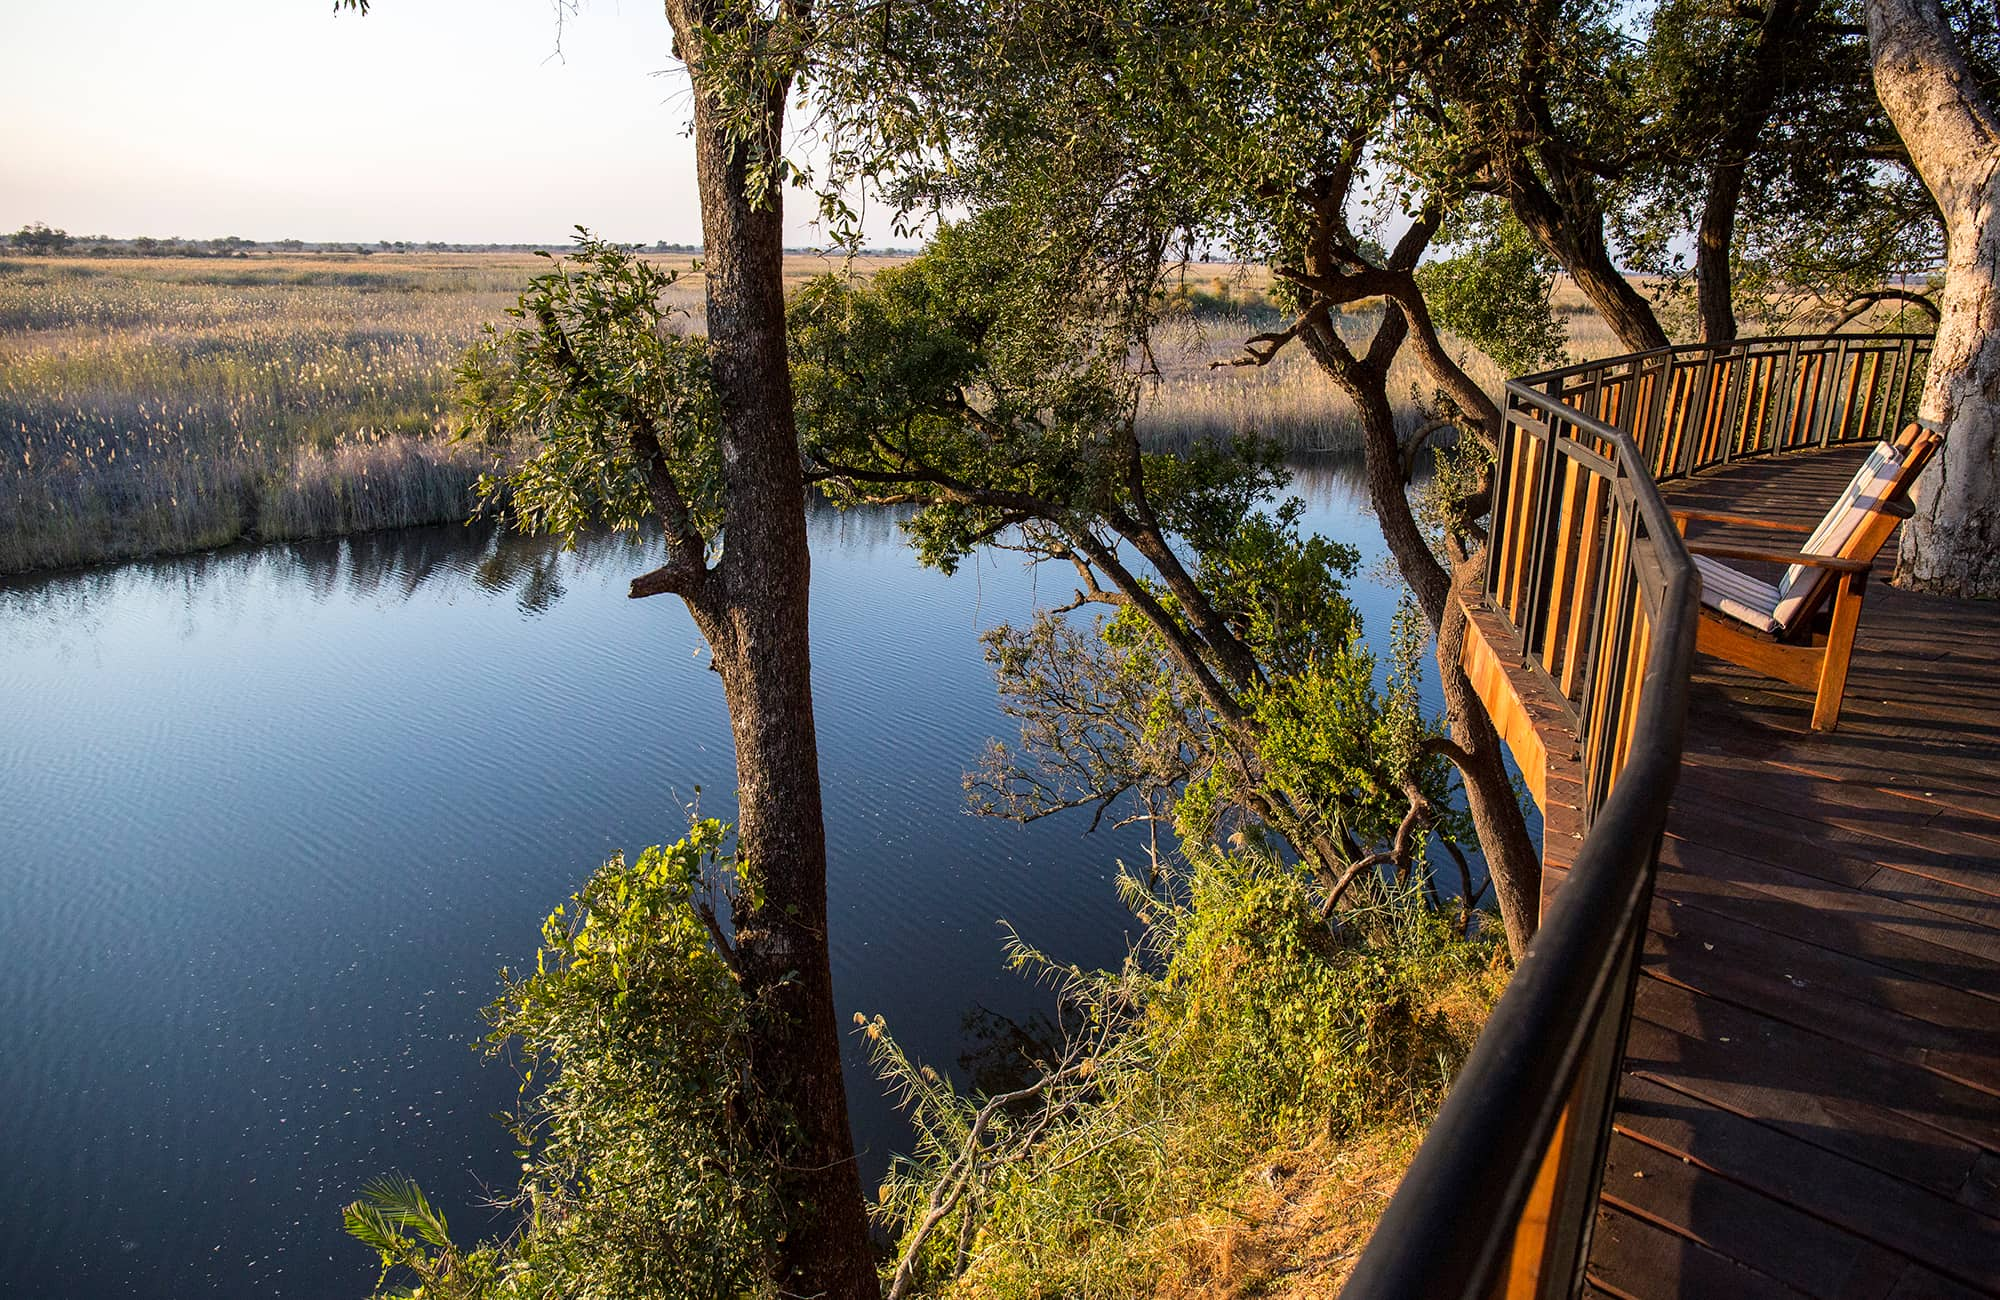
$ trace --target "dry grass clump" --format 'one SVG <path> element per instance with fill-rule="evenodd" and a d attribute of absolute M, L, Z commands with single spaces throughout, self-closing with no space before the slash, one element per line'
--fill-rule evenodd
<path fill-rule="evenodd" d="M 1338 1142 L 1322 1137 L 1304 1146 L 1270 1152 L 1246 1171 L 1233 1198 L 1217 1207 L 1161 1227 L 1172 1243 L 1165 1252 L 1170 1262 L 1154 1291 L 1159 1300 L 1236 1300 L 1251 1296 L 1288 1300 L 1336 1300 L 1423 1138 L 1422 1126 L 1398 1122 Z"/>
<path fill-rule="evenodd" d="M 1411 1109 L 1388 1114 L 1373 1125 L 1334 1135 L 1323 1130 L 1299 1144 L 1278 1146 L 1247 1162 L 1234 1187 L 1212 1206 L 1160 1227 L 1165 1264 L 1154 1293 L 1158 1300 L 1235 1300 L 1254 1296 L 1285 1300 L 1336 1300 L 1421 1143 L 1434 1097 Z M 1433 986 L 1424 1011 L 1444 1040 L 1468 1046 L 1484 1025 L 1504 979 L 1496 952 L 1493 963 L 1473 977 Z"/>

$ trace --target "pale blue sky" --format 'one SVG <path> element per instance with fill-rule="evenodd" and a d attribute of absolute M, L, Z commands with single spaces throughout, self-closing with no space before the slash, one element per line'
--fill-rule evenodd
<path fill-rule="evenodd" d="M 588 0 L 558 29 L 553 0 L 377 0 L 369 16 L 335 15 L 331 0 L 0 0 L 0 231 L 38 220 L 79 234 L 327 240 L 558 241 L 578 222 L 617 241 L 700 240 L 685 81 L 672 66 L 669 29 L 658 0 Z M 794 196 L 789 243 L 816 243 L 805 196 Z"/>

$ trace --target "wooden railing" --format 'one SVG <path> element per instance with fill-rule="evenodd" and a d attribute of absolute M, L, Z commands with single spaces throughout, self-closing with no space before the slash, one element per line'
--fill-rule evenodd
<path fill-rule="evenodd" d="M 1633 434 L 1657 483 L 1746 457 L 1891 438 L 1913 417 L 1932 340 L 1914 335 L 1832 336 L 1758 338 L 1679 347 L 1586 363 L 1517 381 L 1572 411 Z"/>
<path fill-rule="evenodd" d="M 1620 357 L 1508 382 L 1480 626 L 1494 628 L 1492 649 L 1522 711 L 1563 714 L 1550 732 L 1572 752 L 1550 755 L 1568 764 L 1583 838 L 1533 940 L 1344 1292 L 1352 1300 L 1575 1296 L 1580 1289 L 1668 801 L 1678 772 L 1698 602 L 1697 576 L 1657 491 L 1657 482 L 1741 458 L 1892 436 L 1914 407 L 1929 340 L 1882 336 L 1748 340 Z"/>

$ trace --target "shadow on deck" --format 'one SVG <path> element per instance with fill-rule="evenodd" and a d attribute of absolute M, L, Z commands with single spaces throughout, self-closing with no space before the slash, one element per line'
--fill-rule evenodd
<path fill-rule="evenodd" d="M 2000 1295 L 2000 602 L 1964 602 L 1906 593 L 1886 586 L 1893 542 L 1870 589 L 1838 733 L 1811 732 L 1809 693 L 1697 656 L 1683 766 L 1667 822 L 1584 1293 L 1630 1297 L 1786 1296 L 1891 1297 Z M 1865 452 L 1846 450 L 1739 464 L 1664 488 L 1669 504 L 1812 521 L 1824 512 Z"/>

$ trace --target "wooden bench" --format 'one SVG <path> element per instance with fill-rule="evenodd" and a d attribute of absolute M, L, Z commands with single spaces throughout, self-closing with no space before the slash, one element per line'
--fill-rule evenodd
<path fill-rule="evenodd" d="M 1836 728 L 1869 571 L 1898 522 L 1910 514 L 1909 491 L 1942 440 L 1936 433 L 1912 423 L 1892 442 L 1880 443 L 1816 527 L 1700 510 L 1673 511 L 1675 523 L 1685 537 L 1692 522 L 1808 536 L 1796 549 L 1690 538 L 1686 545 L 1702 575 L 1703 592 L 1696 650 L 1815 692 L 1811 727 L 1828 732 Z M 1789 566 L 1775 585 L 1723 564 L 1722 560 L 1752 561 Z"/>

